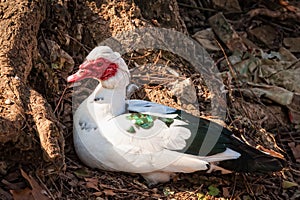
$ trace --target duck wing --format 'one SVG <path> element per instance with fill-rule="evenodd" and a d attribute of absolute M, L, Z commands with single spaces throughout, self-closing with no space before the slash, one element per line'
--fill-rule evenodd
<path fill-rule="evenodd" d="M 170 149 L 174 150 L 186 155 L 191 155 L 196 156 L 200 159 L 210 162 L 214 162 L 218 161 L 220 166 L 229 170 L 240 172 L 262 172 L 279 171 L 287 165 L 284 159 L 272 156 L 253 147 L 248 145 L 233 135 L 233 133 L 228 129 L 212 121 L 200 117 L 196 117 L 186 112 L 152 102 L 141 100 L 128 100 L 128 110 L 131 112 L 143 112 L 150 113 L 153 115 L 160 115 L 166 119 L 163 121 L 169 122 L 173 120 L 168 120 L 168 116 L 172 116 L 171 119 L 178 120 L 182 123 L 170 125 L 166 124 L 171 128 L 182 128 L 177 131 L 173 130 L 178 134 L 169 135 L 169 139 L 176 142 L 170 142 L 175 147 L 177 141 L 172 138 L 180 137 L 180 130 L 186 129 L 190 134 L 187 138 L 187 136 L 181 138 L 179 148 Z M 184 143 L 181 141 L 184 138 Z"/>

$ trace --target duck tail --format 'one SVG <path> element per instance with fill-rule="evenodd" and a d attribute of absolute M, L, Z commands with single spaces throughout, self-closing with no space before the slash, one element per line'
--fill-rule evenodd
<path fill-rule="evenodd" d="M 237 142 L 240 144 L 236 145 L 229 146 L 229 148 L 235 151 L 240 153 L 241 155 L 238 159 L 226 160 L 222 161 L 217 165 L 219 166 L 232 171 L 239 172 L 254 172 L 263 173 L 281 171 L 285 166 L 286 168 L 286 162 L 284 158 L 282 158 L 276 157 L 261 151 L 246 144 L 241 142 Z"/>

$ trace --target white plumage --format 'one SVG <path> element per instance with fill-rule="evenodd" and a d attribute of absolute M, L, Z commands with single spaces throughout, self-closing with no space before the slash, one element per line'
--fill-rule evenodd
<path fill-rule="evenodd" d="M 240 158 L 241 154 L 236 151 L 226 147 L 221 152 L 210 155 L 195 155 L 192 153 L 186 153 L 185 150 L 189 150 L 188 141 L 193 135 L 187 126 L 189 122 L 180 119 L 176 109 L 162 105 L 146 101 L 138 100 L 125 100 L 126 96 L 126 87 L 129 83 L 129 73 L 127 65 L 121 57 L 119 53 L 113 52 L 108 46 L 99 46 L 92 50 L 87 59 L 80 67 L 78 72 L 68 78 L 68 82 L 73 82 L 87 78 L 97 78 L 100 82 L 94 91 L 79 107 L 75 113 L 74 118 L 74 143 L 76 151 L 80 159 L 87 165 L 94 168 L 116 171 L 121 171 L 135 173 L 139 173 L 151 184 L 168 181 L 174 172 L 181 172 L 188 173 L 196 171 L 212 169 L 214 167 L 209 163 Z M 128 111 L 139 112 L 134 114 L 126 112 Z"/>

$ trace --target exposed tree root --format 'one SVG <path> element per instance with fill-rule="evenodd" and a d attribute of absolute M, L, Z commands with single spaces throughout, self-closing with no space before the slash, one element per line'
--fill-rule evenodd
<path fill-rule="evenodd" d="M 5 1 L 0 3 L 0 26 L 2 29 L 0 32 L 0 97 L 0 145 L 9 141 L 17 141 L 20 136 L 24 134 L 22 130 L 28 120 L 33 120 L 35 124 L 40 139 L 41 145 L 48 158 L 59 166 L 64 166 L 64 142 L 62 132 L 60 126 L 55 117 L 51 108 L 45 99 L 38 93 L 29 87 L 27 79 L 33 66 L 33 62 L 37 57 L 38 52 L 37 45 L 37 41 L 36 37 L 41 23 L 45 17 L 46 1 Z"/>

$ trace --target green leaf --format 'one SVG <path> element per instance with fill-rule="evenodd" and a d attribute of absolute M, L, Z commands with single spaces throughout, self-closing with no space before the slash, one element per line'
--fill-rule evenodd
<path fill-rule="evenodd" d="M 209 190 L 208 194 L 212 196 L 215 196 L 219 195 L 220 191 L 218 188 L 212 185 L 211 184 L 208 188 Z"/>
<path fill-rule="evenodd" d="M 75 169 L 74 173 L 76 176 L 80 178 L 89 177 L 91 176 L 88 170 L 84 168 L 81 168 L 76 170 Z"/>
<path fill-rule="evenodd" d="M 287 189 L 291 187 L 295 187 L 299 185 L 297 183 L 284 180 L 282 184 L 282 187 L 285 189 Z"/>

